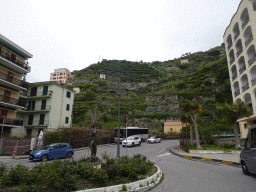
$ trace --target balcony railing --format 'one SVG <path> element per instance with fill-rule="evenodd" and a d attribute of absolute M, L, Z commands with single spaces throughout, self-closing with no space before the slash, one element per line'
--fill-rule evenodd
<path fill-rule="evenodd" d="M 246 70 L 246 66 L 244 64 L 239 70 L 240 75 L 241 74 Z"/>
<path fill-rule="evenodd" d="M 18 126 L 22 126 L 23 124 L 23 120 L 18 119 L 14 119 L 6 117 L 0 117 L 0 124 L 13 125 Z"/>
<path fill-rule="evenodd" d="M 25 111 L 37 111 L 46 110 L 50 110 L 51 108 L 51 106 L 49 105 L 39 105 L 32 107 L 31 105 L 29 109 L 28 105 L 26 108 L 25 106 Z"/>
<path fill-rule="evenodd" d="M 230 65 L 232 65 L 234 63 L 235 59 L 233 58 L 231 58 L 230 61 Z"/>
<path fill-rule="evenodd" d="M 248 63 L 250 67 L 254 62 L 256 59 L 256 54 L 254 54 L 252 58 L 248 60 Z"/>
<path fill-rule="evenodd" d="M 33 92 L 34 91 L 30 92 L 29 91 L 28 96 L 34 97 L 32 96 L 52 96 L 52 93 L 54 92 L 50 91 L 41 91 Z"/>
<path fill-rule="evenodd" d="M 237 77 L 237 75 L 236 73 L 233 77 L 232 75 L 232 80 L 234 81 Z"/>
<path fill-rule="evenodd" d="M 49 124 L 49 120 L 29 120 L 27 125 L 34 126 L 46 126 L 46 124 Z"/>
<path fill-rule="evenodd" d="M 8 103 L 20 106 L 25 107 L 25 102 L 22 101 L 11 97 L 5 96 L 7 95 L 1 95 L 0 93 L 0 101 L 7 103 Z"/>
<path fill-rule="evenodd" d="M 28 66 L 28 62 L 26 63 L 16 58 L 15 59 L 11 58 L 11 54 L 7 53 L 3 51 L 1 53 L 0 51 L 0 56 L 6 59 L 19 66 L 30 72 L 31 69 L 29 65 Z"/>
<path fill-rule="evenodd" d="M 9 82 L 14 84 L 25 88 L 28 89 L 29 83 L 23 80 L 20 80 L 7 75 L 7 74 L 0 72 L 0 79 L 2 79 Z"/>
<path fill-rule="evenodd" d="M 256 84 L 256 78 L 255 78 L 251 80 L 252 86 Z"/>
<path fill-rule="evenodd" d="M 240 94 L 240 90 L 239 90 L 235 92 L 234 93 L 235 97 L 239 95 Z"/>
<path fill-rule="evenodd" d="M 245 44 L 244 42 L 245 46 L 246 47 L 250 44 L 253 39 L 252 33 L 247 40 L 246 38 Z"/>
<path fill-rule="evenodd" d="M 236 54 L 237 57 L 241 54 L 243 50 L 241 49 L 239 49 Z"/>
<path fill-rule="evenodd" d="M 249 90 L 249 84 L 248 83 L 242 87 L 242 90 L 243 92 L 247 90 L 248 88 Z"/>
<path fill-rule="evenodd" d="M 231 43 L 229 44 L 228 45 L 227 49 L 229 50 L 233 44 Z"/>
<path fill-rule="evenodd" d="M 236 41 L 236 40 L 240 34 L 240 32 L 239 32 L 235 34 L 234 37 L 234 41 Z"/>
<path fill-rule="evenodd" d="M 249 21 L 249 16 L 247 16 L 243 21 L 241 27 L 242 27 L 242 31 L 246 25 Z"/>

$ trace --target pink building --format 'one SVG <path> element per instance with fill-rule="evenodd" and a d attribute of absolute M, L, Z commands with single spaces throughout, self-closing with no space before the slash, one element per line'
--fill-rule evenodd
<path fill-rule="evenodd" d="M 68 81 L 66 80 L 69 80 L 73 79 L 74 75 L 71 75 L 70 71 L 66 68 L 58 68 L 60 69 L 55 69 L 53 74 L 52 72 L 50 75 L 50 81 L 53 81 L 59 84 L 64 84 Z"/>

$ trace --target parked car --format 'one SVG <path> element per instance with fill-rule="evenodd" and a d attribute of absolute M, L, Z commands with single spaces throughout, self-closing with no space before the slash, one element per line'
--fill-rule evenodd
<path fill-rule="evenodd" d="M 240 155 L 240 164 L 242 168 L 242 170 L 245 175 L 250 175 L 248 174 L 252 173 L 256 174 L 256 124 L 249 129 L 246 141 L 245 142 L 244 147 L 240 147 L 242 146 L 238 145 L 238 148 L 243 150 L 241 152 Z"/>
<path fill-rule="evenodd" d="M 147 138 L 147 143 L 161 143 L 161 138 L 157 136 L 154 136 L 150 137 L 148 140 Z"/>
<path fill-rule="evenodd" d="M 128 138 L 122 141 L 122 146 L 125 147 L 126 147 L 126 145 L 127 143 L 127 146 L 131 146 L 132 147 L 136 145 L 140 146 L 141 144 L 141 139 L 137 137 L 126 137 Z"/>
<path fill-rule="evenodd" d="M 38 150 L 32 151 L 29 156 L 29 160 L 37 161 L 46 161 L 50 159 L 60 158 L 62 157 L 66 157 L 70 158 L 74 155 L 74 151 L 72 147 L 69 144 L 65 143 L 57 143 L 53 144 L 47 145 Z"/>

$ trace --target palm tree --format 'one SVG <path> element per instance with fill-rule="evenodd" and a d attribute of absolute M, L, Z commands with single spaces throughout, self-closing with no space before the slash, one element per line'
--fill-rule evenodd
<path fill-rule="evenodd" d="M 192 123 L 193 123 L 189 115 L 190 114 L 184 113 L 182 113 L 180 118 L 182 122 L 182 123 L 187 124 L 189 124 L 190 128 L 190 140 L 192 147 L 193 145 L 193 136 Z"/>
<path fill-rule="evenodd" d="M 185 103 L 182 107 L 182 111 L 187 113 L 189 114 L 191 119 L 193 123 L 195 128 L 195 132 L 196 140 L 197 149 L 201 149 L 201 146 L 199 140 L 200 136 L 199 135 L 197 121 L 197 117 L 198 113 L 202 111 L 202 109 L 200 105 L 198 104 L 200 103 L 190 103 L 189 102 Z"/>
<path fill-rule="evenodd" d="M 237 146 L 239 143 L 239 139 L 238 132 L 239 126 L 237 122 L 237 120 L 243 117 L 247 117 L 251 115 L 251 110 L 248 105 L 240 101 L 236 103 L 234 103 L 231 105 L 227 104 L 219 106 L 217 106 L 216 111 L 217 114 L 216 114 L 218 118 L 225 119 L 226 119 L 229 124 L 232 125 L 233 125 L 234 135 L 235 133 L 235 141 Z"/>

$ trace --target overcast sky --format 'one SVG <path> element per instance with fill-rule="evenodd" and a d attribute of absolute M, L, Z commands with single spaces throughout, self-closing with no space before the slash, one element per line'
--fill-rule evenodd
<path fill-rule="evenodd" d="M 231 19 L 238 7 L 240 0 L 125 0 L 39 0 L 0 0 L 0 33 L 32 54 L 33 58 L 29 60 L 31 71 L 25 79 L 29 82 L 49 81 L 51 72 L 58 68 L 67 68 L 71 71 L 83 69 L 94 63 L 97 63 L 99 59 L 115 59 L 135 61 L 163 61 L 180 57 L 184 53 L 190 52 L 205 51 L 220 45 L 223 41 L 223 34 Z"/>

